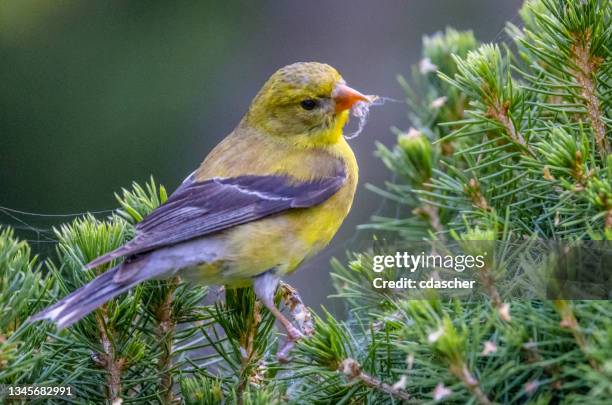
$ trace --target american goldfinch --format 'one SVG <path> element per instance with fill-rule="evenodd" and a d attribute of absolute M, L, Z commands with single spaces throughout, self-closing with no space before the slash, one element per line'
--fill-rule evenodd
<path fill-rule="evenodd" d="M 134 238 L 119 248 L 95 259 L 84 267 L 90 269 L 124 257 L 122 262 L 32 318 L 53 320 L 60 329 L 70 326 L 112 298 L 147 280 L 178 276 L 205 284 L 221 284 L 236 287 L 252 285 L 257 298 L 270 310 L 286 330 L 289 339 L 299 339 L 300 333 L 274 304 L 274 296 L 280 277 L 293 271 L 328 244 L 350 211 L 358 179 L 358 167 L 354 154 L 343 136 L 343 128 L 349 117 L 349 111 L 356 102 L 369 102 L 368 97 L 348 87 L 338 72 L 329 65 L 310 62 L 289 65 L 276 71 L 263 86 L 238 125 L 205 159 L 171 196 L 166 203 L 159 207 L 137 225 Z"/>

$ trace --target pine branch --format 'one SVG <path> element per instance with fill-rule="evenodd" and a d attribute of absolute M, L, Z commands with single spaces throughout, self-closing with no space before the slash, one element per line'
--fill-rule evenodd
<path fill-rule="evenodd" d="M 257 336 L 258 328 L 262 318 L 261 312 L 262 308 L 262 304 L 258 301 L 254 304 L 253 309 L 252 322 L 250 323 L 249 328 L 240 335 L 239 340 L 241 344 L 241 352 L 242 358 L 241 367 L 239 372 L 240 380 L 235 391 L 238 398 L 238 404 L 242 405 L 243 395 L 248 385 L 252 379 L 257 379 L 257 373 L 253 374 L 252 372 L 253 368 L 252 365 L 253 361 L 259 361 L 256 359 L 257 353 L 254 347 L 254 342 Z"/>
<path fill-rule="evenodd" d="M 478 401 L 481 405 L 489 405 L 492 403 L 483 391 L 478 380 L 474 377 L 465 364 L 459 363 L 455 364 L 450 364 L 450 372 L 456 377 L 465 385 Z"/>
<path fill-rule="evenodd" d="M 592 33 L 588 30 L 574 34 L 574 42 L 571 49 L 571 53 L 576 67 L 574 74 L 581 89 L 581 93 L 586 103 L 589 118 L 595 134 L 595 138 L 602 160 L 606 158 L 611 151 L 606 132 L 606 127 L 603 120 L 604 116 L 597 93 L 597 88 L 594 79 L 597 75 L 597 71 L 603 62 L 603 58 L 592 55 L 590 46 Z"/>
<path fill-rule="evenodd" d="M 351 358 L 346 358 L 340 363 L 339 370 L 347 377 L 349 381 L 358 381 L 369 387 L 390 395 L 402 400 L 406 403 L 412 403 L 410 395 L 402 390 L 383 382 L 380 380 L 368 374 L 364 373 L 361 369 L 361 367 L 357 361 Z"/>
<path fill-rule="evenodd" d="M 175 291 L 180 281 L 177 276 L 169 281 L 166 289 L 165 296 L 162 301 L 154 311 L 156 317 L 158 338 L 161 345 L 162 353 L 157 363 L 157 368 L 160 375 L 160 385 L 162 401 L 165 404 L 171 404 L 175 402 L 173 391 L 172 354 L 172 349 L 176 324 L 172 311 L 173 297 Z"/>
<path fill-rule="evenodd" d="M 573 310 L 569 302 L 564 300 L 555 300 L 554 305 L 561 317 L 560 326 L 570 330 L 577 344 L 581 350 L 589 360 L 589 363 L 593 369 L 600 371 L 601 367 L 597 360 L 591 356 L 586 337 L 581 330 Z"/>
<path fill-rule="evenodd" d="M 113 330 L 110 326 L 108 320 L 108 310 L 105 304 L 96 312 L 95 318 L 99 331 L 100 343 L 104 352 L 94 356 L 94 360 L 98 365 L 106 370 L 107 375 L 106 386 L 107 399 L 111 404 L 121 400 L 122 390 L 121 382 L 123 369 L 127 360 L 117 354 L 112 340 Z"/>

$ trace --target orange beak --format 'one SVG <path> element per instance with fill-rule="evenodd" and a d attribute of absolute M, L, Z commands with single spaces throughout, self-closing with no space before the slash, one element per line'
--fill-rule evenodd
<path fill-rule="evenodd" d="M 370 100 L 368 97 L 357 91 L 343 84 L 337 84 L 333 90 L 332 97 L 335 102 L 335 112 L 338 113 L 345 110 L 350 109 L 353 105 L 359 101 L 369 102 Z"/>

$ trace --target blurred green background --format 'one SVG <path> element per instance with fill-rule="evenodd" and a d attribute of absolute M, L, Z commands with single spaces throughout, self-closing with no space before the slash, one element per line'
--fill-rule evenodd
<path fill-rule="evenodd" d="M 107 210 L 117 206 L 112 194 L 133 181 L 144 182 L 152 175 L 171 191 L 197 166 L 210 149 L 235 127 L 257 90 L 278 67 L 297 61 L 320 61 L 336 66 L 350 85 L 365 93 L 404 98 L 395 75 L 408 74 L 410 65 L 419 61 L 422 36 L 446 28 L 473 29 L 480 40 L 486 42 L 505 37 L 503 26 L 506 20 L 516 21 L 521 0 L 438 0 L 180 1 L 154 1 L 0 0 L 0 206 L 47 214 Z M 332 291 L 327 274 L 331 255 L 344 259 L 344 251 L 350 249 L 357 224 L 365 222 L 380 206 L 380 200 L 362 187 L 366 182 L 381 184 L 389 174 L 373 155 L 375 141 L 393 143 L 389 126 L 409 127 L 403 104 L 389 104 L 372 111 L 364 133 L 352 142 L 361 166 L 361 183 L 353 211 L 330 248 L 295 274 L 290 281 L 299 288 L 309 305 L 315 305 Z M 13 225 L 35 242 L 34 248 L 44 253 L 53 235 L 44 230 L 71 217 L 41 217 L 17 215 L 13 217 L 0 213 L 0 223 Z M 36 235 L 26 232 L 29 225 L 44 231 Z"/>

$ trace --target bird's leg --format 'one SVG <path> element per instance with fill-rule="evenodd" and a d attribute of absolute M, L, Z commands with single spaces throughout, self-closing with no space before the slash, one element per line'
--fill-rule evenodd
<path fill-rule="evenodd" d="M 284 327 L 287 334 L 288 342 L 292 343 L 302 337 L 301 333 L 281 312 L 276 306 L 274 302 L 274 297 L 279 281 L 278 277 L 273 270 L 269 270 L 253 279 L 253 289 L 256 296 Z"/>

